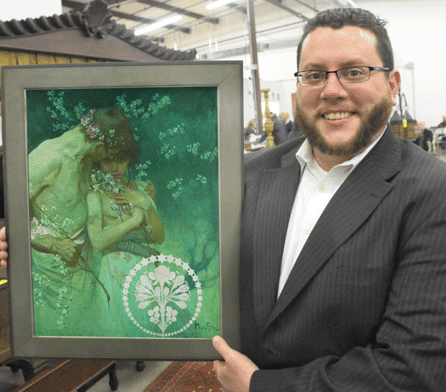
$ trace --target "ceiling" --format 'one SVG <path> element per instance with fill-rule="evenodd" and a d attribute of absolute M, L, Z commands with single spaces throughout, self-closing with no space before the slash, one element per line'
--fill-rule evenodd
<path fill-rule="evenodd" d="M 205 5 L 216 0 L 102 0 L 107 3 L 108 7 L 117 23 L 123 24 L 129 29 L 137 30 L 152 23 L 177 15 L 183 16 L 180 21 L 146 34 L 144 36 L 170 49 L 185 50 L 196 49 L 201 60 L 232 57 L 248 53 L 250 49 L 250 42 L 249 38 L 250 26 L 255 27 L 258 50 L 262 51 L 292 47 L 296 47 L 303 26 L 308 19 L 315 15 L 316 11 L 343 5 L 355 4 L 359 6 L 374 0 L 341 0 L 239 0 L 213 10 L 207 10 Z M 79 11 L 84 9 L 91 0 L 62 0 L 63 12 Z M 249 14 L 248 3 L 252 4 L 254 23 L 249 24 Z"/>

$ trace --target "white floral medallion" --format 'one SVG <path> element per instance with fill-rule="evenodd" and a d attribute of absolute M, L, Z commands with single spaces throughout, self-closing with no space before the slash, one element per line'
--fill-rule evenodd
<path fill-rule="evenodd" d="M 170 337 L 182 333 L 192 326 L 200 313 L 203 298 L 201 284 L 195 272 L 188 264 L 177 258 L 161 254 L 142 259 L 130 272 L 126 278 L 123 291 L 123 300 L 127 314 L 132 322 L 139 328 L 148 334 L 160 337 Z"/>

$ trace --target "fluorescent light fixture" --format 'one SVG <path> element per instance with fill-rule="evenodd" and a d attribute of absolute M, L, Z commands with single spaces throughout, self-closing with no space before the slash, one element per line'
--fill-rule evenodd
<path fill-rule="evenodd" d="M 334 0 L 334 2 L 338 4 L 340 7 L 347 8 L 357 8 L 358 6 L 351 0 Z"/>
<path fill-rule="evenodd" d="M 236 0 L 217 0 L 219 1 L 215 1 L 206 5 L 206 9 L 211 10 L 222 6 L 235 1 Z"/>
<path fill-rule="evenodd" d="M 149 25 L 140 29 L 136 30 L 134 34 L 136 35 L 140 35 L 157 29 L 173 23 L 177 22 L 182 19 L 182 15 L 176 15 L 174 16 L 155 23 Z"/>

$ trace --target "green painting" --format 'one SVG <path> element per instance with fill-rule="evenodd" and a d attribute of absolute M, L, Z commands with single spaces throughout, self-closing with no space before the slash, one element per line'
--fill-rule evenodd
<path fill-rule="evenodd" d="M 128 88 L 41 90 L 26 90 L 32 259 L 34 329 L 37 336 L 132 337 L 161 338 L 211 338 L 220 332 L 219 197 L 218 170 L 218 116 L 216 87 L 188 87 L 158 88 Z"/>

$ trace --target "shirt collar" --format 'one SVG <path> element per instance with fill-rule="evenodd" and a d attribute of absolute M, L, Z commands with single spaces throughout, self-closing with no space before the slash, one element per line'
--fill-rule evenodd
<path fill-rule="evenodd" d="M 303 143 L 296 153 L 296 157 L 300 165 L 301 169 L 301 175 L 306 165 L 318 165 L 316 161 L 310 144 L 306 138 Z M 368 154 L 379 141 L 382 137 L 384 133 L 384 130 L 379 137 L 370 145 L 362 152 L 356 155 L 351 159 L 340 164 L 334 167 L 347 167 L 352 171 Z"/>

